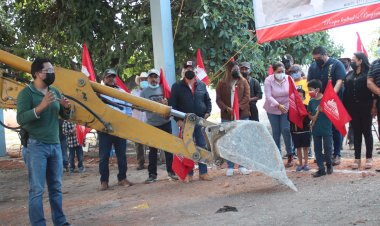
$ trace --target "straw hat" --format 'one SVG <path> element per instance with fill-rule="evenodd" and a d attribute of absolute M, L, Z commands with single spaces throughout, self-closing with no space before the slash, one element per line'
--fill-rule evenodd
<path fill-rule="evenodd" d="M 147 78 L 148 76 L 149 75 L 145 72 L 141 72 L 140 76 L 136 76 L 135 78 L 135 82 L 139 87 L 140 83 L 140 78 Z"/>

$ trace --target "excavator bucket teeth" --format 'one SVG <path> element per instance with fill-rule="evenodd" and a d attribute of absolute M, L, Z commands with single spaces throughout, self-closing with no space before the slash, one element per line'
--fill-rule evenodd
<path fill-rule="evenodd" d="M 266 127 L 261 123 L 253 121 L 234 121 L 206 127 L 205 134 L 207 136 L 209 144 L 213 153 L 216 158 L 220 157 L 253 170 L 261 172 L 277 180 L 281 183 L 288 186 L 295 191 L 297 191 L 297 189 L 290 179 L 287 177 L 284 165 L 281 156 L 273 139 Z"/>

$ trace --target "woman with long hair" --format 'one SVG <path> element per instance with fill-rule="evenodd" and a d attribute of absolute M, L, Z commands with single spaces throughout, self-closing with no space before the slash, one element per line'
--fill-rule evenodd
<path fill-rule="evenodd" d="M 360 168 L 361 162 L 361 157 L 362 135 L 364 136 L 366 147 L 366 162 L 364 168 L 369 170 L 372 166 L 373 137 L 371 128 L 372 126 L 372 110 L 377 109 L 373 103 L 372 93 L 367 87 L 367 77 L 370 65 L 367 56 L 361 52 L 355 52 L 350 63 L 353 70 L 349 72 L 344 82 L 345 88 L 343 98 L 343 102 L 352 119 L 351 123 L 354 131 L 354 141 L 355 159 L 352 165 L 352 169 L 356 169 Z"/>
<path fill-rule="evenodd" d="M 250 99 L 250 88 L 248 83 L 246 79 L 241 75 L 239 66 L 237 62 L 230 62 L 227 67 L 224 77 L 219 81 L 216 90 L 216 102 L 219 107 L 221 111 L 221 118 L 222 122 L 226 122 L 236 120 L 249 120 L 250 114 L 249 97 Z M 234 168 L 234 163 L 227 160 L 228 168 L 226 174 L 228 176 L 233 176 Z M 251 172 L 242 166 L 240 166 L 238 171 L 242 174 L 248 174 Z M 233 108 L 234 104 L 238 104 L 239 112 L 234 112 Z M 234 103 L 234 97 L 236 91 L 238 98 L 238 103 Z"/>

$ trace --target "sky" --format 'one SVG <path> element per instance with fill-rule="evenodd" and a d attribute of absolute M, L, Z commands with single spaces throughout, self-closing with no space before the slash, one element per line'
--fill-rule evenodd
<path fill-rule="evenodd" d="M 368 52 L 370 44 L 373 39 L 379 39 L 379 34 L 375 31 L 380 28 L 380 19 L 375 20 L 367 21 L 350 25 L 334 28 L 329 30 L 329 33 L 333 39 L 337 44 L 341 44 L 345 50 L 342 56 L 346 56 L 351 58 L 354 52 L 356 52 L 356 43 L 357 39 L 356 32 L 359 32 L 362 42 L 369 55 L 372 54 Z"/>

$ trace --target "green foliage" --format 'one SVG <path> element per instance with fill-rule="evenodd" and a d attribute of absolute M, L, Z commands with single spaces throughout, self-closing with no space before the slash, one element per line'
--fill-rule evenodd
<path fill-rule="evenodd" d="M 377 27 L 379 28 L 375 31 L 374 32 L 375 35 L 373 41 L 372 39 L 368 50 L 369 58 L 373 60 L 380 58 L 380 54 L 379 56 L 377 49 L 378 51 L 378 45 L 380 34 L 380 27 Z"/>
<path fill-rule="evenodd" d="M 0 47 L 9 49 L 17 55 L 30 59 L 38 55 L 42 55 L 52 58 L 56 64 L 69 68 L 73 59 L 81 63 L 82 43 L 86 43 L 90 52 L 96 72 L 98 76 L 108 67 L 113 66 L 114 58 L 118 58 L 118 68 L 123 68 L 120 72 L 125 79 L 153 67 L 153 52 L 151 28 L 150 5 L 148 0 L 90 0 L 86 1 L 70 0 L 10 0 L 0 3 Z M 327 47 L 330 53 L 340 55 L 342 49 L 335 46 L 330 40 L 327 32 L 321 32 L 258 45 L 251 30 L 255 30 L 252 4 L 252 0 L 237 0 L 233 1 L 219 0 L 185 0 L 183 10 L 179 13 L 182 1 L 171 1 L 173 31 L 179 18 L 179 26 L 174 42 L 175 62 L 179 71 L 184 61 L 195 58 L 196 49 L 201 49 L 204 62 L 209 76 L 214 77 L 213 84 L 223 75 L 223 66 L 238 50 L 243 49 L 235 58 L 238 62 L 247 61 L 252 63 L 254 75 L 261 78 L 265 76 L 268 66 L 286 53 L 292 54 L 297 63 L 307 64 L 311 62 L 311 57 L 310 53 L 315 46 L 320 45 Z"/>

